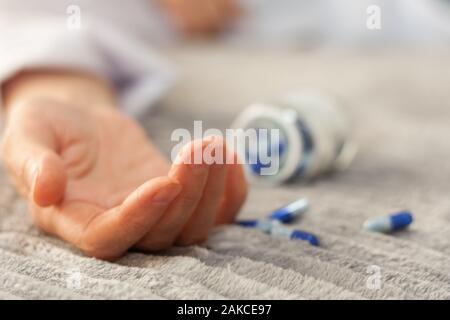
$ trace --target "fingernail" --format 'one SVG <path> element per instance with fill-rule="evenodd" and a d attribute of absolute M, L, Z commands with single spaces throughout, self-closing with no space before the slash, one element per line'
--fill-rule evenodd
<path fill-rule="evenodd" d="M 33 166 L 33 167 L 28 174 L 27 181 L 28 179 L 28 183 L 30 190 L 30 191 L 34 193 L 36 185 L 38 181 L 40 175 L 40 171 L 38 166 Z"/>
<path fill-rule="evenodd" d="M 163 204 L 171 202 L 180 193 L 182 186 L 179 184 L 172 183 L 159 190 L 153 198 L 152 201 L 155 202 Z"/>

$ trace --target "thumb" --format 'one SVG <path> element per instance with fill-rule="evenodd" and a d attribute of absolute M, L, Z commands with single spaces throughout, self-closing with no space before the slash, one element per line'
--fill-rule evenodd
<path fill-rule="evenodd" d="M 9 172 L 23 194 L 26 195 L 38 205 L 43 207 L 52 205 L 58 203 L 64 196 L 67 178 L 64 164 L 60 156 L 56 152 L 56 145 L 53 141 L 49 129 L 35 131 L 31 133 L 19 128 L 15 128 L 6 134 L 3 142 L 2 155 Z"/>
<path fill-rule="evenodd" d="M 32 177 L 30 187 L 30 195 L 36 204 L 42 207 L 53 205 L 61 201 L 64 196 L 65 192 L 67 177 L 63 161 L 54 151 L 46 150 L 40 153 L 35 160 L 31 162 L 27 169 L 29 172 L 30 177 Z"/>

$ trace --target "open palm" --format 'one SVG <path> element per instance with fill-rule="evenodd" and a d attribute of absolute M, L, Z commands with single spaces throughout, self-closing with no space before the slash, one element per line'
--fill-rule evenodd
<path fill-rule="evenodd" d="M 5 135 L 2 154 L 11 176 L 21 193 L 28 198 L 34 220 L 39 227 L 74 244 L 89 255 L 105 259 L 115 259 L 132 247 L 144 251 L 154 251 L 169 248 L 172 244 L 189 245 L 204 240 L 214 224 L 232 222 L 245 198 L 246 186 L 240 165 L 200 164 L 170 164 L 149 141 L 144 132 L 137 123 L 109 107 L 88 110 L 69 105 L 45 101 L 40 102 L 18 106 L 10 112 L 9 124 Z M 224 143 L 218 138 L 208 138 L 196 144 L 192 143 L 184 148 L 179 157 L 187 157 L 197 148 L 204 148 L 210 144 L 222 149 Z"/>

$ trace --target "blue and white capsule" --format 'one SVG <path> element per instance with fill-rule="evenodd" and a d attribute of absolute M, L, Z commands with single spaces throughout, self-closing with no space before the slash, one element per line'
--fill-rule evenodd
<path fill-rule="evenodd" d="M 313 234 L 300 230 L 291 230 L 281 225 L 274 225 L 270 231 L 270 234 L 277 237 L 286 238 L 284 239 L 301 240 L 306 241 L 310 244 L 314 246 L 319 246 L 319 241 L 317 237 Z"/>
<path fill-rule="evenodd" d="M 309 203 L 307 199 L 302 198 L 292 203 L 273 212 L 268 218 L 271 220 L 277 220 L 283 223 L 289 223 L 293 221 L 306 212 L 309 208 Z"/>
<path fill-rule="evenodd" d="M 319 246 L 319 241 L 317 237 L 310 233 L 300 230 L 292 230 L 287 228 L 282 225 L 280 221 L 274 220 L 261 219 L 259 220 L 241 220 L 237 221 L 237 224 L 243 227 L 250 228 L 254 228 L 259 230 L 265 233 L 270 235 L 287 239 L 308 241 L 311 245 L 315 246 Z"/>
<path fill-rule="evenodd" d="M 278 221 L 273 221 L 265 219 L 259 219 L 257 220 L 241 220 L 237 221 L 237 224 L 244 227 L 249 228 L 254 228 L 259 230 L 265 233 L 269 234 L 272 228 L 276 225 L 280 224 L 280 222 Z"/>
<path fill-rule="evenodd" d="M 363 225 L 364 229 L 377 232 L 386 233 L 404 229 L 410 225 L 413 221 L 413 215 L 408 211 L 403 211 L 386 216 L 367 220 Z"/>

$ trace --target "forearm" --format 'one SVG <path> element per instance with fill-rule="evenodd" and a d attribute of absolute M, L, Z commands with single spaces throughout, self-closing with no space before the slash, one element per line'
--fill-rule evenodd
<path fill-rule="evenodd" d="M 61 102 L 69 102 L 73 105 L 83 108 L 90 108 L 110 106 L 116 105 L 116 100 L 113 88 L 105 80 L 86 73 L 69 71 L 47 70 L 22 71 L 3 85 L 4 99 L 4 105 L 7 111 L 15 105 L 32 101 L 41 100 L 51 100 Z"/>

